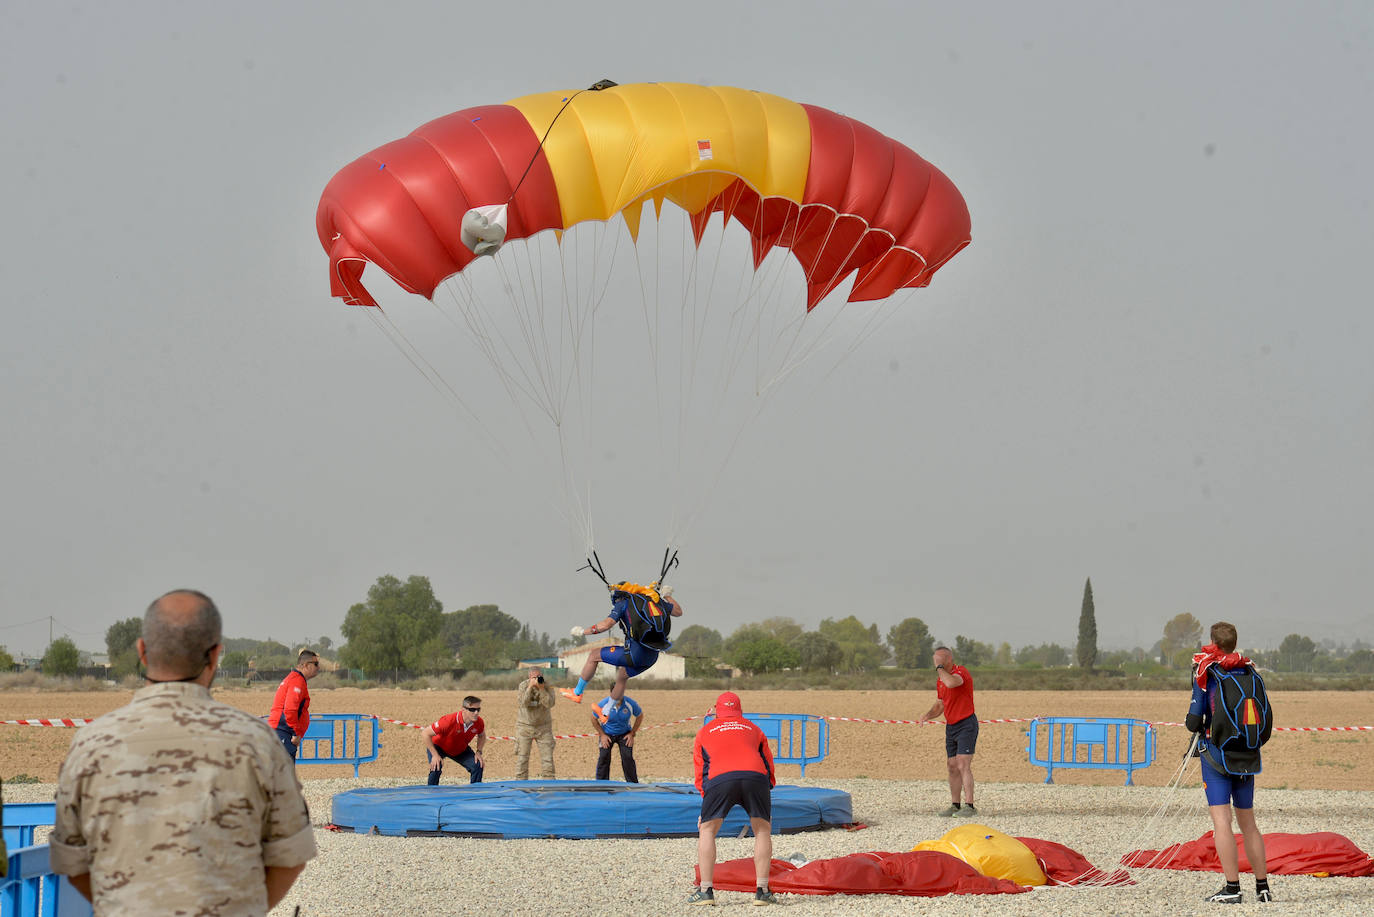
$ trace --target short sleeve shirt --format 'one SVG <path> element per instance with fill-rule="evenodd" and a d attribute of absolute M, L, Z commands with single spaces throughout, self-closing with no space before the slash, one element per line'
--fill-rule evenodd
<path fill-rule="evenodd" d="M 461 713 L 455 712 L 444 716 L 430 726 L 434 732 L 433 744 L 450 757 L 456 757 L 467 749 L 476 736 L 484 732 L 485 727 L 482 717 L 476 716 L 471 726 L 463 724 Z"/>
<path fill-rule="evenodd" d="M 56 798 L 56 822 L 49 839 L 52 868 L 64 875 L 90 874 L 96 914 L 146 914 L 151 901 L 175 902 L 189 913 L 259 916 L 267 911 L 265 868 L 300 866 L 317 854 L 309 814 L 292 761 L 271 729 L 254 716 L 214 700 L 204 687 L 191 683 L 163 683 L 137 690 L 131 703 L 101 717 L 79 730 L 61 767 Z"/>
<path fill-rule="evenodd" d="M 618 736 L 628 734 L 632 727 L 634 718 L 642 715 L 642 708 L 631 698 L 626 696 L 618 706 L 612 709 L 613 699 L 608 695 L 598 702 L 597 706 L 609 717 L 602 727 L 605 733 L 612 736 Z"/>
<path fill-rule="evenodd" d="M 966 667 L 955 665 L 949 669 L 950 674 L 960 676 L 963 680 L 962 684 L 951 689 L 942 681 L 937 679 L 937 697 L 944 703 L 944 716 L 947 724 L 953 724 L 974 715 L 973 679 Z"/>

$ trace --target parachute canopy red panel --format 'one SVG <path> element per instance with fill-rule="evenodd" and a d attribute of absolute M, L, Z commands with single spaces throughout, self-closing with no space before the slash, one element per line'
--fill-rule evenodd
<path fill-rule="evenodd" d="M 443 280 L 461 271 L 478 256 L 464 239 L 465 214 L 478 213 L 501 223 L 494 247 L 541 232 L 621 216 L 636 237 L 643 206 L 672 202 L 690 214 L 698 239 L 712 213 L 720 212 L 749 230 L 756 266 L 773 247 L 788 248 L 806 273 L 808 311 L 852 274 L 852 301 L 882 299 L 901 288 L 926 286 L 937 269 L 970 242 L 970 218 L 964 198 L 945 175 L 906 146 L 849 117 L 754 90 L 655 82 L 545 93 L 460 111 L 427 123 L 401 139 L 384 145 L 343 167 L 326 186 L 317 209 L 318 236 L 330 259 L 332 293 L 355 305 L 377 305 L 360 280 L 366 263 L 376 264 L 406 290 L 429 297 Z"/>
<path fill-rule="evenodd" d="M 808 862 L 800 866 L 784 860 L 771 860 L 768 886 L 775 892 L 809 895 L 854 895 L 877 894 L 930 897 L 952 894 L 1012 894 L 1030 891 L 1030 887 L 1000 875 L 984 873 L 959 857 L 937 850 L 917 850 L 909 852 L 865 852 Z M 1040 839 L 1023 837 L 1015 839 L 1029 848 L 1050 885 L 1121 885 L 1134 884 L 1124 869 L 1108 874 L 1094 868 L 1084 856 L 1063 845 Z M 752 858 L 730 860 L 716 865 L 713 885 L 720 890 L 749 892 L 755 889 L 755 868 Z"/>
<path fill-rule="evenodd" d="M 1346 836 L 1334 832 L 1292 833 L 1264 833 L 1266 869 L 1270 875 L 1306 875 L 1360 877 L 1374 876 L 1374 859 Z M 1221 872 L 1222 868 L 1216 853 L 1213 832 L 1209 831 L 1196 840 L 1168 846 L 1162 850 L 1135 850 L 1121 858 L 1123 865 L 1150 868 Z M 1240 871 L 1252 871 L 1241 835 L 1236 835 Z"/>

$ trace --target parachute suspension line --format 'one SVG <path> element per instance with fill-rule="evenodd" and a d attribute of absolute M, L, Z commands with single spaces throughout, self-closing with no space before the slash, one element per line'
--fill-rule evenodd
<path fill-rule="evenodd" d="M 556 123 L 575 98 L 584 92 L 593 91 L 600 91 L 619 85 L 608 79 L 601 79 L 586 89 L 574 92 L 568 97 L 550 122 L 535 151 L 520 178 L 514 186 L 506 202 L 510 204 L 541 153 L 549 135 Z"/>
<path fill-rule="evenodd" d="M 586 563 L 574 572 L 580 572 L 589 568 L 606 586 L 608 590 L 612 588 L 599 557 L 594 549 L 589 549 L 589 555 L 586 559 Z"/>
<path fill-rule="evenodd" d="M 878 301 L 870 311 L 860 331 L 838 357 L 835 362 L 825 374 L 827 378 L 835 372 L 843 362 L 847 359 L 883 325 L 910 302 L 914 295 L 914 290 L 907 289 L 900 299 L 893 297 Z"/>
<path fill-rule="evenodd" d="M 667 523 L 666 540 L 670 540 L 680 510 L 683 475 L 682 448 L 674 450 L 669 448 L 664 427 L 665 420 L 664 383 L 660 365 L 662 358 L 661 342 L 663 325 L 662 288 L 663 238 L 661 218 L 654 223 L 652 302 L 646 286 L 644 264 L 638 248 L 634 248 L 637 281 L 640 289 L 641 307 L 649 349 L 655 408 L 654 426 L 660 468 L 671 462 L 672 471 L 669 483 L 672 492 L 663 515 Z M 680 355 L 682 344 L 682 337 L 680 333 L 676 337 Z"/>
<path fill-rule="evenodd" d="M 1163 789 L 1163 798 L 1148 812 L 1143 826 L 1114 859 L 1118 863 L 1130 852 L 1139 849 L 1152 837 L 1164 838 L 1176 835 L 1178 827 L 1195 812 L 1195 806 L 1179 804 L 1172 814 L 1168 811 L 1174 804 L 1179 790 L 1190 771 L 1198 736 L 1194 734 L 1187 752 L 1173 776 Z M 1160 843 L 1157 854 L 1145 862 L 1131 864 L 1136 868 L 1157 868 L 1171 858 L 1172 852 L 1168 844 Z M 1070 889 L 1080 889 L 1102 887 L 1112 884 L 1110 874 L 1101 877 L 1070 885 Z"/>
<path fill-rule="evenodd" d="M 482 421 L 480 417 L 436 369 L 405 336 L 380 307 L 365 307 L 364 310 L 381 333 L 388 338 L 401 354 L 412 366 L 451 407 L 458 409 L 485 434 L 484 443 L 493 456 L 503 461 L 509 458 L 497 439 Z"/>
<path fill-rule="evenodd" d="M 619 253 L 621 237 L 612 226 L 602 223 L 584 225 L 564 235 L 558 247 L 561 307 L 558 351 L 559 453 L 567 500 L 579 512 L 579 524 L 587 549 L 594 544 L 592 521 L 591 459 L 596 408 L 594 386 L 596 379 L 596 317 L 609 291 Z M 579 442 L 566 423 L 567 407 L 571 401 L 579 413 L 578 422 L 571 427 L 582 434 Z M 591 267 L 584 266 L 580 250 L 585 245 L 590 248 Z M 586 492 L 575 492 L 580 478 L 586 481 Z M 617 233 L 608 244 L 606 232 Z M 583 269 L 591 273 L 584 279 Z"/>
<path fill-rule="evenodd" d="M 511 400 L 518 408 L 521 403 L 517 393 L 556 423 L 555 417 L 547 393 L 542 398 L 539 390 L 544 387 L 540 380 L 532 378 L 526 363 L 518 358 L 511 360 L 520 377 L 507 368 L 503 355 L 518 355 L 516 349 L 499 329 L 499 325 L 490 317 L 482 299 L 473 288 L 471 278 L 465 274 L 459 274 L 455 283 L 444 283 L 454 305 L 462 315 L 466 329 L 482 355 L 496 373 Z M 509 299 L 515 303 L 508 285 L 505 290 Z M 459 296 L 460 288 L 466 295 Z"/>
<path fill-rule="evenodd" d="M 551 420 L 557 429 L 561 429 L 553 413 L 550 399 L 541 400 L 536 391 L 539 386 L 530 376 L 531 369 L 519 358 L 513 360 L 523 379 L 523 383 L 508 370 L 493 340 L 499 337 L 507 353 L 515 354 L 515 350 L 504 337 L 488 329 L 493 323 L 486 317 L 481 298 L 475 293 L 470 275 L 462 274 L 456 279 L 461 285 L 445 283 L 446 290 L 455 306 L 463 315 L 467 329 L 484 357 L 496 372 L 536 453 L 543 452 L 546 447 L 532 425 L 524 403 L 532 405 Z M 562 488 L 564 499 L 560 502 L 552 501 L 554 510 L 570 528 L 585 530 L 587 514 L 585 507 L 575 498 L 566 473 L 567 463 L 565 459 Z M 504 288 L 514 312 L 524 301 L 528 312 L 530 297 L 524 293 L 526 285 L 522 282 L 515 287 L 508 283 Z M 530 360 L 534 370 L 538 370 L 538 356 L 531 349 Z M 537 292 L 538 285 L 530 269 L 529 286 Z M 517 289 L 521 295 L 519 301 L 514 297 Z M 560 436 L 560 450 L 564 447 Z"/>

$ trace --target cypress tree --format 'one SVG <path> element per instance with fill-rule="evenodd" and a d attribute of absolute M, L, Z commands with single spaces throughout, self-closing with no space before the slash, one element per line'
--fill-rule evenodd
<path fill-rule="evenodd" d="M 1085 585 L 1078 627 L 1078 639 L 1076 653 L 1079 667 L 1091 672 L 1097 655 L 1097 630 L 1091 580 L 1087 578 Z"/>

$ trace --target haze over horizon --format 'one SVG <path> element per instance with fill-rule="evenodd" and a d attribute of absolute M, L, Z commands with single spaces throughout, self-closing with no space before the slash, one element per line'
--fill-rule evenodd
<path fill-rule="evenodd" d="M 814 361 L 785 383 L 740 438 L 685 540 L 673 579 L 691 622 L 729 633 L 739 621 L 789 615 L 807 628 L 851 614 L 881 630 L 918 616 L 941 638 L 1072 646 L 1084 579 L 1092 577 L 1101 648 L 1150 648 L 1174 614 L 1236 622 L 1244 647 L 1274 647 L 1290 632 L 1339 643 L 1374 642 L 1374 612 L 1364 587 L 1374 547 L 1374 363 L 1365 266 L 1374 236 L 1374 186 L 1367 178 L 1374 82 L 1374 5 L 1334 3 L 1156 3 L 1150 11 L 1083 4 L 738 4 L 704 0 L 660 31 L 641 2 L 464 9 L 445 3 L 278 5 L 252 1 L 225 8 L 154 2 L 0 7 L 0 185 L 6 321 L 0 345 L 3 508 L 0 646 L 40 655 L 52 619 L 84 649 L 101 651 L 105 629 L 172 587 L 202 588 L 218 602 L 229 634 L 295 643 L 331 635 L 380 575 L 428 575 L 447 611 L 488 602 L 556 638 L 603 611 L 604 589 L 580 567 L 584 546 L 560 514 L 558 481 L 528 463 L 488 366 L 458 361 L 442 377 L 486 414 L 505 459 L 365 313 L 330 297 L 327 257 L 313 231 L 316 203 L 331 175 L 357 157 L 447 112 L 595 82 L 681 81 L 758 89 L 847 114 L 908 145 L 952 178 L 970 205 L 973 242 L 837 361 Z M 649 498 L 598 491 L 596 545 L 612 576 L 648 580 L 658 571 L 665 529 L 648 464 L 630 442 L 614 441 L 598 453 L 599 472 Z M 427 344 L 429 302 L 403 292 L 374 265 L 364 277 L 395 325 Z M 612 416 L 633 427 L 646 421 L 631 401 Z"/>

